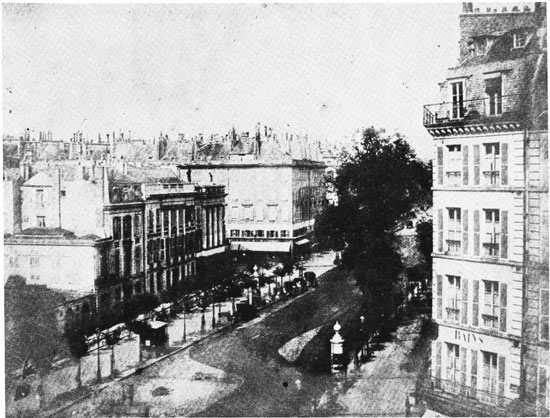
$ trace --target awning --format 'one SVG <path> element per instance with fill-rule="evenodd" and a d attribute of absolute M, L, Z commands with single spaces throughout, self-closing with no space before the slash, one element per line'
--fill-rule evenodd
<path fill-rule="evenodd" d="M 243 251 L 266 252 L 290 252 L 290 242 L 274 242 L 242 241 L 235 241 L 231 243 L 231 251 Z"/>
<path fill-rule="evenodd" d="M 295 245 L 304 245 L 309 243 L 310 241 L 307 239 L 302 239 L 297 241 L 296 240 Z"/>

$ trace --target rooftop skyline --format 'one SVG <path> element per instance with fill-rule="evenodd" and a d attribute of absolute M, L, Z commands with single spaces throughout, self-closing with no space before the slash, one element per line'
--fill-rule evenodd
<path fill-rule="evenodd" d="M 133 138 L 152 138 L 162 131 L 168 135 L 225 132 L 233 125 L 242 130 L 253 130 L 258 121 L 280 131 L 308 133 L 312 138 L 337 140 L 369 125 L 403 133 L 422 157 L 429 157 L 432 147 L 431 138 L 422 126 L 422 106 L 439 100 L 436 80 L 444 79 L 447 68 L 457 61 L 460 3 L 392 4 L 355 3 L 343 5 L 321 4 L 219 4 L 133 5 L 3 4 L 3 112 L 4 134 L 18 134 L 27 127 L 34 131 L 51 130 L 55 137 L 67 138 L 78 130 L 92 136 L 115 131 L 131 131 Z"/>

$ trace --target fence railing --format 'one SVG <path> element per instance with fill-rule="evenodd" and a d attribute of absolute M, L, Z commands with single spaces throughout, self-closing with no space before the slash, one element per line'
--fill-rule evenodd
<path fill-rule="evenodd" d="M 424 105 L 424 112 L 423 123 L 425 126 L 457 122 L 466 122 L 473 123 L 491 120 L 510 121 L 519 119 L 518 108 L 519 95 L 509 95 L 507 96 L 497 96 L 473 99 L 469 100 L 459 100 L 452 102 L 443 102 L 434 104 Z"/>

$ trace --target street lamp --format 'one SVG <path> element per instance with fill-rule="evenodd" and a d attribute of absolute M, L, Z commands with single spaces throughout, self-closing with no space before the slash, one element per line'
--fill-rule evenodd
<path fill-rule="evenodd" d="M 303 279 L 304 271 L 304 258 L 305 257 L 301 256 L 300 269 L 299 275 L 300 273 L 300 279 Z"/>
<path fill-rule="evenodd" d="M 341 326 L 338 321 L 337 321 L 333 327 L 335 333 L 330 341 L 331 345 L 331 371 L 334 375 L 344 369 L 345 365 L 343 348 L 344 340 L 339 333 Z"/>

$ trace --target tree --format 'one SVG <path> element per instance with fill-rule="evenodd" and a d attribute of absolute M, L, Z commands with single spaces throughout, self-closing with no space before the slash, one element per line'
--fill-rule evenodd
<path fill-rule="evenodd" d="M 56 354 L 66 349 L 55 314 L 55 308 L 64 301 L 59 294 L 44 286 L 28 285 L 22 276 L 9 276 L 5 284 L 5 302 L 6 370 L 15 370 L 21 367 L 25 370 L 27 366 L 31 363 L 40 370 L 48 369 Z"/>
<path fill-rule="evenodd" d="M 412 215 L 414 210 L 419 208 L 424 210 L 431 205 L 431 165 L 418 159 L 409 144 L 398 134 L 389 136 L 371 127 L 364 130 L 361 144 L 352 151 L 343 154 L 341 166 L 334 181 L 338 197 L 339 206 L 328 206 L 316 221 L 316 239 L 322 248 L 331 248 L 342 252 L 342 266 L 352 272 L 359 286 L 365 295 L 375 320 L 390 312 L 384 312 L 393 306 L 393 291 L 402 268 L 399 255 L 395 252 L 393 230 L 397 223 Z"/>

